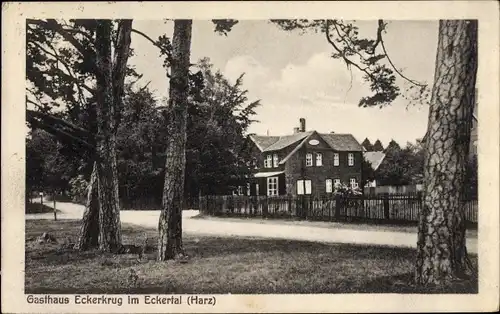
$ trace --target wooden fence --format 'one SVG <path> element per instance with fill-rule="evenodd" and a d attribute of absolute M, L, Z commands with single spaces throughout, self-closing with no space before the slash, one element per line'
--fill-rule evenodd
<path fill-rule="evenodd" d="M 282 196 L 271 197 L 261 196 L 201 196 L 199 203 L 199 209 L 202 214 L 217 216 L 231 216 L 277 218 L 293 218 L 324 221 L 340 221 L 363 220 L 385 222 L 417 222 L 422 206 L 422 202 L 420 196 L 416 194 L 404 195 L 362 196 L 336 197 L 321 197 L 302 196 L 298 197 Z M 465 217 L 468 223 L 477 223 L 477 200 L 464 200 Z"/>

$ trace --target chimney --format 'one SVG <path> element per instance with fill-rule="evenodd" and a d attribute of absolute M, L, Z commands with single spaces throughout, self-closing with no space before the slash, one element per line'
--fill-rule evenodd
<path fill-rule="evenodd" d="M 305 132 L 306 130 L 306 123 L 304 118 L 300 118 L 300 132 Z"/>
<path fill-rule="evenodd" d="M 299 127 L 294 127 L 293 130 L 293 134 L 299 133 Z"/>

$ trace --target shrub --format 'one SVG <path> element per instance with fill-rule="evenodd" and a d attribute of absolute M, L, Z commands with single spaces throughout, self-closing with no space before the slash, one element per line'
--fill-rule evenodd
<path fill-rule="evenodd" d="M 70 179 L 69 183 L 70 187 L 70 194 L 71 198 L 74 202 L 81 203 L 85 203 L 87 196 L 87 191 L 89 182 L 85 179 L 83 175 L 78 175 L 78 176 L 71 179 Z"/>

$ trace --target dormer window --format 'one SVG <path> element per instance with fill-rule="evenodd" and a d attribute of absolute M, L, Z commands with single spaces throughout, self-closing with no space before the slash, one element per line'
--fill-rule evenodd
<path fill-rule="evenodd" d="M 306 156 L 306 166 L 313 166 L 313 158 L 312 153 L 307 153 Z"/>
<path fill-rule="evenodd" d="M 320 153 L 316 153 L 316 166 L 322 166 L 322 154 Z"/>
<path fill-rule="evenodd" d="M 278 167 L 279 161 L 278 154 L 274 154 L 273 157 L 273 167 L 276 167 L 274 168 Z"/>
<path fill-rule="evenodd" d="M 272 168 L 272 155 L 267 155 L 265 160 L 264 161 L 264 168 Z"/>

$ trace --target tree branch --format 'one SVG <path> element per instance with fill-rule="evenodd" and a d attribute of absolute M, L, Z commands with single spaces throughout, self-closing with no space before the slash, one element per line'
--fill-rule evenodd
<path fill-rule="evenodd" d="M 368 70 L 367 72 L 368 67 L 364 68 L 362 68 L 357 64 L 346 57 L 344 52 L 336 46 L 336 44 L 331 40 L 330 35 L 330 21 L 326 19 L 326 26 L 325 33 L 327 41 L 331 44 L 333 48 L 337 51 L 346 63 L 348 67 L 352 65 L 354 66 L 367 75 L 374 81 L 376 81 L 376 79 Z"/>
<path fill-rule="evenodd" d="M 60 24 L 54 19 L 47 19 L 47 21 L 36 19 L 26 19 L 26 23 L 43 27 L 54 31 L 58 33 L 68 42 L 81 54 L 84 59 L 88 59 L 93 62 L 89 62 L 89 66 L 91 66 L 91 70 L 95 72 L 97 69 L 95 65 L 95 54 L 90 49 L 90 51 L 86 48 L 73 36 L 68 32 L 68 30 L 63 28 L 61 24 Z"/>
<path fill-rule="evenodd" d="M 147 35 L 144 33 L 140 31 L 135 29 L 131 29 L 131 32 L 135 33 L 140 35 L 149 41 L 155 46 L 161 49 L 160 45 L 155 41 Z"/>
<path fill-rule="evenodd" d="M 427 85 L 428 84 L 423 84 L 410 79 L 401 73 L 395 66 L 391 59 L 387 53 L 382 37 L 380 35 L 380 40 L 381 46 L 386 57 L 390 64 L 393 68 L 396 73 L 409 82 L 415 85 L 422 87 L 426 87 Z"/>

